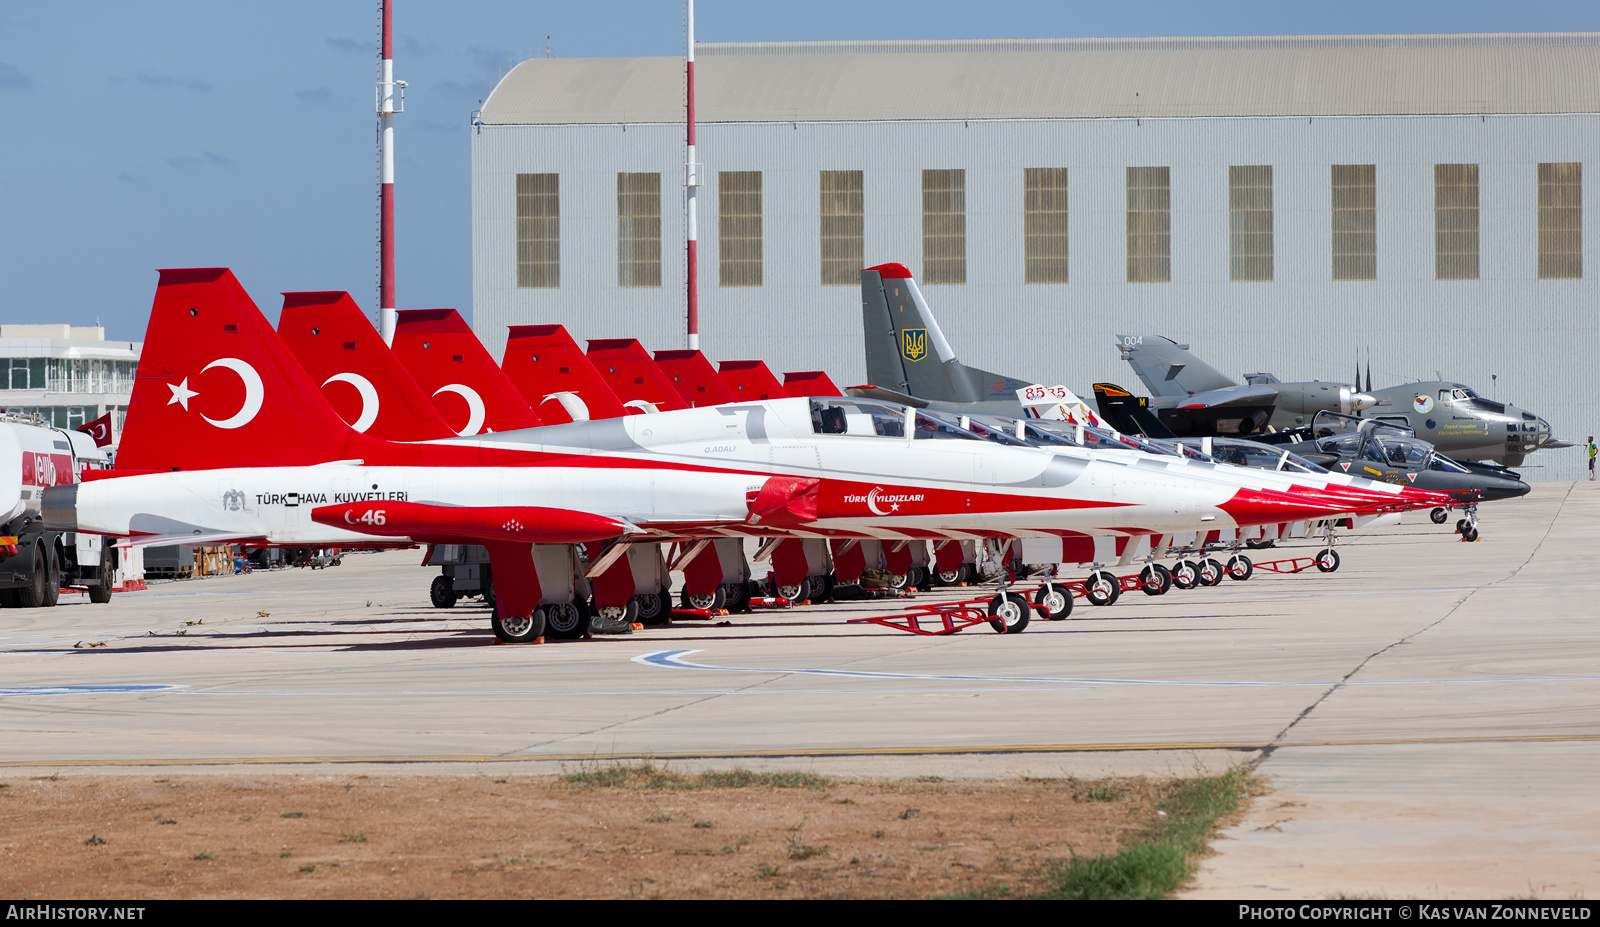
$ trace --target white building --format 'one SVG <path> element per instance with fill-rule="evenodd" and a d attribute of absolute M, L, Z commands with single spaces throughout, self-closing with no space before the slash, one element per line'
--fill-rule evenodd
<path fill-rule="evenodd" d="M 113 440 L 119 439 L 135 378 L 142 342 L 107 342 L 102 327 L 59 324 L 0 324 L 0 409 L 27 414 L 38 414 L 58 428 L 76 428 L 112 411 Z"/>
<path fill-rule="evenodd" d="M 1583 165 L 1600 155 L 1600 34 L 1481 35 L 708 44 L 697 46 L 701 345 L 711 359 L 762 358 L 777 370 L 826 369 L 842 384 L 864 377 L 857 268 L 889 261 L 909 264 L 964 363 L 1087 391 L 1097 380 L 1141 387 L 1112 345 L 1115 334 L 1168 334 L 1239 380 L 1248 371 L 1350 382 L 1359 351 L 1370 353 L 1375 388 L 1440 374 L 1542 415 L 1569 441 L 1600 432 L 1596 271 L 1583 235 Z M 474 328 L 497 354 L 510 324 L 561 322 L 579 338 L 638 336 L 651 350 L 684 346 L 683 63 L 680 58 L 528 60 L 510 71 L 485 103 L 473 131 Z M 1569 450 L 1537 453 L 1524 469 L 1533 480 L 1578 477 L 1583 455 Z"/>

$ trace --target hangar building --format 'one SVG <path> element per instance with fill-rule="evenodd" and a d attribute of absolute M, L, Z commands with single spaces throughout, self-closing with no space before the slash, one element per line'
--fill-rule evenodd
<path fill-rule="evenodd" d="M 1241 382 L 1247 371 L 1348 382 L 1369 355 L 1374 388 L 1440 375 L 1547 417 L 1559 437 L 1579 442 L 1598 431 L 1596 260 L 1584 258 L 1583 167 L 1600 148 L 1600 33 L 697 44 L 701 346 L 711 359 L 764 358 L 775 370 L 826 369 L 841 384 L 864 378 L 857 269 L 890 260 L 910 266 L 962 362 L 1082 391 L 1106 379 L 1145 392 L 1113 346 L 1118 334 L 1167 334 Z M 562 322 L 578 339 L 635 336 L 652 350 L 684 346 L 684 64 L 680 58 L 528 59 L 509 71 L 483 105 L 472 126 L 474 327 L 498 356 L 511 323 Z M 1584 465 L 1580 450 L 1539 451 L 1523 469 L 1530 479 L 1577 479 Z"/>

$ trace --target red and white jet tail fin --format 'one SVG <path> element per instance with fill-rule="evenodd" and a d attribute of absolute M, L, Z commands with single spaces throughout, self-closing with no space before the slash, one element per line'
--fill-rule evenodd
<path fill-rule="evenodd" d="M 347 292 L 286 292 L 278 327 L 279 334 L 340 415 L 358 432 L 389 441 L 423 441 L 454 437 L 457 431 L 450 428 Z"/>
<path fill-rule="evenodd" d="M 1040 384 L 1016 389 L 1018 399 L 1028 417 L 1056 420 L 1094 427 L 1106 427 L 1099 417 L 1071 391 L 1063 386 L 1046 387 Z"/>
<path fill-rule="evenodd" d="M 738 401 L 756 401 L 770 399 L 788 398 L 791 394 L 776 377 L 762 360 L 727 360 L 720 363 L 718 367 L 719 375 L 732 391 Z"/>
<path fill-rule="evenodd" d="M 835 397 L 845 395 L 833 382 L 826 372 L 822 371 L 785 372 L 783 385 L 791 396 Z"/>
<path fill-rule="evenodd" d="M 338 416 L 233 275 L 225 268 L 162 269 L 116 462 L 118 469 L 157 470 L 222 468 L 240 466 L 307 465 L 361 456 L 352 445 L 360 436 Z"/>
<path fill-rule="evenodd" d="M 501 366 L 505 374 L 543 421 L 549 424 L 619 417 L 627 412 L 614 392 L 591 363 L 577 343 L 562 325 L 515 325 L 509 327 L 509 338 Z"/>
<path fill-rule="evenodd" d="M 689 407 L 701 407 L 738 401 L 735 394 L 718 374 L 709 361 L 699 350 L 680 350 L 657 351 L 654 356 L 655 361 L 665 375 L 669 377 L 683 402 Z"/>
<path fill-rule="evenodd" d="M 626 407 L 646 412 L 676 410 L 688 408 L 671 381 L 636 339 L 597 339 L 589 341 L 587 356 Z"/>
<path fill-rule="evenodd" d="M 544 423 L 496 363 L 455 309 L 405 310 L 398 312 L 392 351 L 456 433 L 463 436 L 536 427 Z"/>

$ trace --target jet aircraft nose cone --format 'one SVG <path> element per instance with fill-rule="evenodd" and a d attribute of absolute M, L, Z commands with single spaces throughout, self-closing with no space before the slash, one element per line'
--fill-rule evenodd
<path fill-rule="evenodd" d="M 1378 402 L 1378 398 L 1368 393 L 1358 392 L 1351 395 L 1351 403 L 1354 410 L 1359 411 L 1365 410 L 1374 407 Z"/>

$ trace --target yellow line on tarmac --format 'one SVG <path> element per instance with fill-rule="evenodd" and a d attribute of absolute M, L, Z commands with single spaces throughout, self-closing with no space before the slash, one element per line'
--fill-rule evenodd
<path fill-rule="evenodd" d="M 1208 750 L 1253 751 L 1302 747 L 1432 745 L 1487 743 L 1543 743 L 1600 741 L 1600 732 L 1591 734 L 1502 736 L 1488 735 L 1447 737 L 1363 738 L 1268 742 L 1195 742 L 968 746 L 964 747 L 901 747 L 782 749 L 769 750 L 486 755 L 420 755 L 308 756 L 40 760 L 0 762 L 0 768 L 70 767 L 74 768 L 262 765 L 480 763 L 631 761 L 655 760 L 905 756 L 952 756 L 982 754 L 1088 753 L 1138 751 L 1191 751 Z"/>

